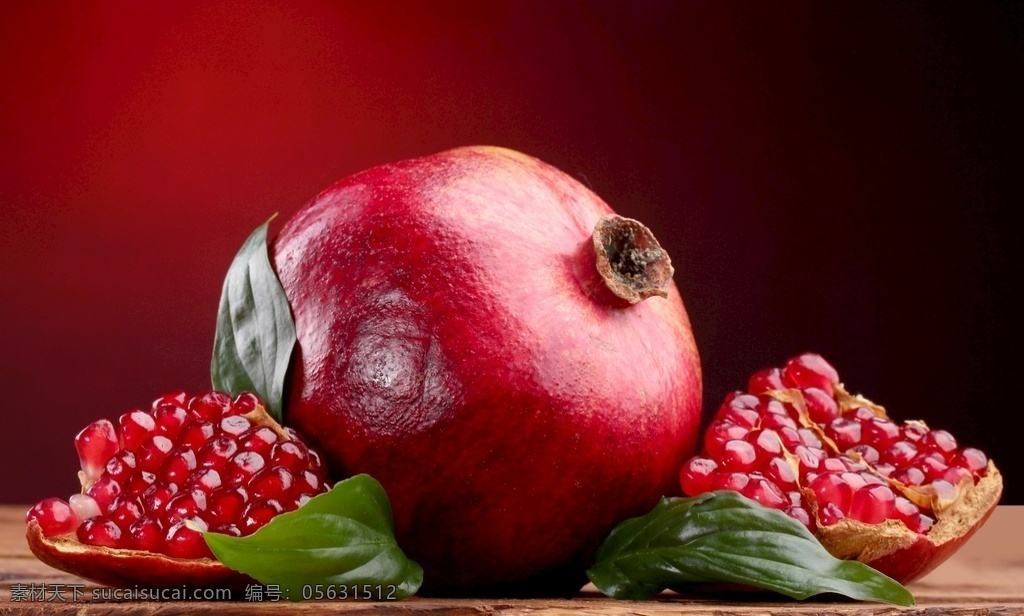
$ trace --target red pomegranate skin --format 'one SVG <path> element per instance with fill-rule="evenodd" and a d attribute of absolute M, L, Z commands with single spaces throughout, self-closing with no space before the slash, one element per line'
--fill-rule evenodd
<path fill-rule="evenodd" d="M 660 496 L 678 493 L 678 467 L 695 449 L 700 417 L 701 378 L 698 354 L 680 293 L 670 280 L 666 297 L 652 297 L 633 305 L 612 305 L 599 294 L 588 295 L 581 284 L 581 247 L 587 247 L 597 220 L 614 212 L 598 196 L 558 169 L 515 151 L 492 147 L 469 147 L 376 167 L 340 181 L 314 199 L 287 223 L 273 245 L 274 262 L 295 317 L 298 342 L 286 419 L 325 451 L 336 477 L 365 472 L 382 482 L 392 502 L 399 545 L 425 568 L 425 589 L 460 589 L 513 583 L 569 569 L 579 571 L 614 524 L 650 509 Z"/>

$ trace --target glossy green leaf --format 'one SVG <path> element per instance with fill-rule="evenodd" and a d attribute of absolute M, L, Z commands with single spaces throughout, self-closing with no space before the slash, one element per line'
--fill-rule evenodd
<path fill-rule="evenodd" d="M 278 421 L 282 422 L 284 383 L 296 340 L 295 327 L 290 308 L 282 286 L 270 263 L 267 245 L 268 220 L 251 234 L 236 256 L 229 269 L 222 289 L 211 369 L 211 378 L 214 389 L 236 395 L 244 391 L 254 392 L 264 401 L 270 414 Z"/>
<path fill-rule="evenodd" d="M 615 528 L 599 549 L 595 565 L 587 572 L 590 579 L 604 594 L 621 599 L 645 599 L 667 588 L 680 588 L 689 583 L 731 582 L 774 591 L 801 600 L 822 593 L 837 593 L 854 599 L 886 602 L 905 606 L 914 605 L 913 596 L 899 583 L 860 562 L 840 560 L 830 555 L 804 526 L 780 511 L 767 508 L 734 492 L 721 491 L 690 498 L 664 498 L 649 514 L 625 521 Z"/>
<path fill-rule="evenodd" d="M 217 558 L 228 567 L 246 574 L 264 584 L 280 586 L 283 596 L 293 600 L 308 598 L 310 588 L 369 586 L 384 588 L 383 594 L 399 598 L 411 597 L 421 585 L 423 573 L 419 565 L 407 558 L 395 541 L 391 506 L 382 486 L 369 475 L 357 475 L 335 485 L 333 489 L 312 499 L 295 511 L 280 515 L 248 537 L 236 537 L 209 532 L 203 534 L 207 543 Z"/>

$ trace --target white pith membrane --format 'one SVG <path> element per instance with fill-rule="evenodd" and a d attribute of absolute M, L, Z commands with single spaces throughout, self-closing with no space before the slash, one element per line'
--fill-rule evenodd
<path fill-rule="evenodd" d="M 77 536 L 77 528 L 67 533 L 46 537 L 38 521 L 30 520 L 26 535 L 30 549 L 40 560 L 58 569 L 109 585 L 122 586 L 137 584 L 148 584 L 158 586 L 183 585 L 201 587 L 220 587 L 237 588 L 253 580 L 230 569 L 213 558 L 205 557 L 180 558 L 158 552 L 122 547 L 117 548 L 83 543 Z M 294 441 L 292 435 L 272 418 L 260 403 L 250 411 L 239 414 L 227 413 L 222 418 L 231 416 L 242 417 L 249 421 L 253 430 L 263 427 L 273 430 L 279 442 Z M 77 473 L 81 484 L 81 494 L 86 494 L 90 487 L 98 481 L 102 474 L 90 478 L 83 469 Z M 199 524 L 188 522 L 194 530 L 206 530 L 201 519 Z M 320 493 L 330 484 L 322 483 Z M 86 521 L 79 519 L 78 526 Z M 119 446 L 118 452 L 125 450 Z M 183 486 L 178 493 L 185 491 Z M 193 470 L 200 471 L 198 466 Z"/>
<path fill-rule="evenodd" d="M 1002 490 L 1001 475 L 991 460 L 977 482 L 965 476 L 952 494 L 941 495 L 931 484 L 919 486 L 908 485 L 879 472 L 856 452 L 842 451 L 817 423 L 810 419 L 803 394 L 798 388 L 764 392 L 769 396 L 796 408 L 801 425 L 815 432 L 830 454 L 847 456 L 867 466 L 869 471 L 883 478 L 895 493 L 902 495 L 936 519 L 935 524 L 924 533 L 916 533 L 900 520 L 890 518 L 880 523 L 870 524 L 846 517 L 830 525 L 821 524 L 819 519 L 815 534 L 827 550 L 836 557 L 870 562 L 878 560 L 911 546 L 923 538 L 936 547 L 966 537 L 981 524 L 998 503 Z M 840 383 L 833 386 L 841 417 L 858 408 L 868 408 L 878 417 L 889 419 L 884 408 L 859 395 L 849 394 Z M 800 486 L 812 514 L 818 519 L 818 503 L 815 493 L 804 486 Z M 793 469 L 799 486 L 800 476 L 797 458 L 782 444 L 782 448 L 787 461 Z M 920 421 L 910 420 L 907 424 L 916 423 L 927 430 L 927 425 Z"/>

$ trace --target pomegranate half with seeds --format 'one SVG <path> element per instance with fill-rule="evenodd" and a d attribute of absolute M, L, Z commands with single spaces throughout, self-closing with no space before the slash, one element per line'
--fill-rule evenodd
<path fill-rule="evenodd" d="M 291 511 L 327 488 L 324 467 L 317 452 L 307 447 L 294 431 L 280 426 L 267 414 L 259 398 L 246 392 L 234 399 L 222 392 L 207 392 L 191 398 L 178 391 L 155 400 L 149 410 L 135 410 L 120 416 L 118 429 L 107 419 L 96 420 L 79 433 L 74 441 L 81 461 L 80 479 L 82 491 L 66 500 L 50 497 L 34 505 L 26 515 L 28 542 L 33 552 L 46 564 L 102 583 L 121 586 L 134 584 L 212 586 L 234 586 L 248 579 L 216 561 L 198 529 L 238 536 L 250 535 L 280 513 Z"/>
<path fill-rule="evenodd" d="M 729 394 L 705 434 L 702 452 L 684 465 L 680 474 L 683 491 L 690 496 L 718 489 L 734 490 L 766 506 L 779 509 L 803 523 L 834 556 L 861 560 L 904 584 L 925 574 L 951 555 L 988 518 L 1001 496 L 1002 480 L 994 464 L 978 448 L 960 447 L 953 435 L 944 430 L 932 430 L 922 421 L 893 422 L 882 407 L 844 389 L 836 370 L 819 355 L 807 353 L 789 360 L 784 367 L 761 370 L 749 378 L 748 391 Z"/>

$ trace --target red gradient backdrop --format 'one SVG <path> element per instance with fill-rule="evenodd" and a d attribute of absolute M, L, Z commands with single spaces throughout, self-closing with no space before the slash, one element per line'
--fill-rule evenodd
<path fill-rule="evenodd" d="M 751 372 L 808 349 L 830 357 L 853 388 L 885 404 L 896 417 L 922 417 L 989 451 L 1007 473 L 1006 503 L 1024 503 L 1018 441 L 1024 429 L 1018 394 L 1021 302 L 1012 288 L 1021 280 L 1020 231 L 1010 214 L 1021 206 L 1022 4 L 610 2 L 295 2 L 9 2 L 0 11 L 0 360 L 3 502 L 24 502 L 75 490 L 73 434 L 96 416 L 114 417 L 173 388 L 204 389 L 222 275 L 246 235 L 275 211 L 286 217 L 333 180 L 379 163 L 467 144 L 500 144 L 538 156 L 581 178 L 622 214 L 646 221 L 672 255 L 704 361 L 707 413 Z"/>

